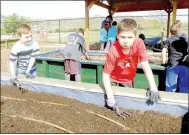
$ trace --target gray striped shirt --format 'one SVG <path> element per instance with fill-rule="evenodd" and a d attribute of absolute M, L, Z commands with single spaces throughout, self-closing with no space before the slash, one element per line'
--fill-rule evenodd
<path fill-rule="evenodd" d="M 39 46 L 37 42 L 35 41 L 31 41 L 33 42 L 29 45 L 24 45 L 20 43 L 20 41 L 16 42 L 12 48 L 9 58 L 10 61 L 16 61 L 17 59 L 17 66 L 16 64 L 17 68 L 17 74 L 25 74 L 26 71 L 28 67 L 29 63 L 31 57 L 34 57 L 40 53 Z M 31 70 L 37 69 L 36 68 L 36 64 L 34 64 Z"/>

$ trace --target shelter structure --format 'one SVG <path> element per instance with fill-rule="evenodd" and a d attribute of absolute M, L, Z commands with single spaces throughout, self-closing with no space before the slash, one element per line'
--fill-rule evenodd
<path fill-rule="evenodd" d="M 89 32 L 89 11 L 90 9 L 94 4 L 107 9 L 109 13 L 109 15 L 112 15 L 117 12 L 126 12 L 141 11 L 160 10 L 164 10 L 166 11 L 168 15 L 167 28 L 167 37 L 169 36 L 170 18 L 170 13 L 173 12 L 172 21 L 173 23 L 176 19 L 176 17 L 177 9 L 181 9 L 188 8 L 188 0 L 107 0 L 107 4 L 103 3 L 103 0 L 85 0 L 85 15 L 86 33 L 86 39 L 87 49 L 89 49 L 89 39 L 90 41 Z"/>

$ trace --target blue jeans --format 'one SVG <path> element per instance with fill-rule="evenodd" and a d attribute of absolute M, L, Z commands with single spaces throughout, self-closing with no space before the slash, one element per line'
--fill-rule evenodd
<path fill-rule="evenodd" d="M 129 88 L 134 88 L 134 83 L 129 84 L 119 83 L 115 82 L 111 82 L 111 85 L 114 86 L 124 87 Z"/>
<path fill-rule="evenodd" d="M 103 50 L 104 50 L 105 47 L 107 42 L 105 41 L 100 41 L 102 51 Z"/>
<path fill-rule="evenodd" d="M 181 93 L 188 93 L 189 86 L 188 77 L 188 69 L 189 71 L 188 67 L 182 65 L 178 65 L 176 66 L 172 66 L 167 68 L 166 71 L 166 91 L 169 92 L 175 92 L 177 88 L 177 84 L 178 86 L 180 94 Z"/>
<path fill-rule="evenodd" d="M 108 40 L 105 48 L 105 51 L 109 51 L 110 48 L 115 41 Z"/>

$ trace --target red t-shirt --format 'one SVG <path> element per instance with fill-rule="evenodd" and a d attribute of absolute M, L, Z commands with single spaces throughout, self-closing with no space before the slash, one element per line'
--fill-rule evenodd
<path fill-rule="evenodd" d="M 128 54 L 124 54 L 122 51 L 122 48 L 117 40 L 110 49 L 106 56 L 106 59 L 104 67 L 104 72 L 110 75 L 111 80 L 116 82 L 121 83 L 129 84 L 133 82 L 135 74 L 137 69 L 138 61 L 143 62 L 143 61 L 147 61 L 148 59 L 146 52 L 146 48 L 143 41 L 139 38 L 136 38 L 133 44 L 130 48 L 130 52 Z"/>

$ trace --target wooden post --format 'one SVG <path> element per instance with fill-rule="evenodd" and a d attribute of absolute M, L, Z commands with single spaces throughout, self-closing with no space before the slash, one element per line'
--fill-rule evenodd
<path fill-rule="evenodd" d="M 170 13 L 172 12 L 173 8 L 171 5 L 170 1 L 166 9 L 165 10 L 168 14 L 167 27 L 167 37 L 166 35 L 167 39 L 169 37 L 169 33 L 170 21 Z"/>
<path fill-rule="evenodd" d="M 173 11 L 172 24 L 176 21 L 176 17 L 177 5 L 176 0 L 173 2 Z"/>
<path fill-rule="evenodd" d="M 8 42 L 8 40 L 5 41 L 6 47 L 6 49 L 9 49 Z"/>
<path fill-rule="evenodd" d="M 167 25 L 167 39 L 169 37 L 169 33 L 170 21 L 170 12 L 168 12 L 168 16 Z"/>
<path fill-rule="evenodd" d="M 89 37 L 90 39 L 89 34 L 89 15 L 88 2 L 90 1 L 86 0 L 85 1 L 85 21 L 86 33 L 86 37 L 85 35 L 86 39 L 86 49 L 89 50 L 89 44 L 90 42 Z"/>
<path fill-rule="evenodd" d="M 179 0 L 170 0 L 171 4 L 172 2 L 173 7 L 173 11 L 172 24 L 176 21 L 176 15 L 177 9 L 177 5 L 179 2 Z"/>

